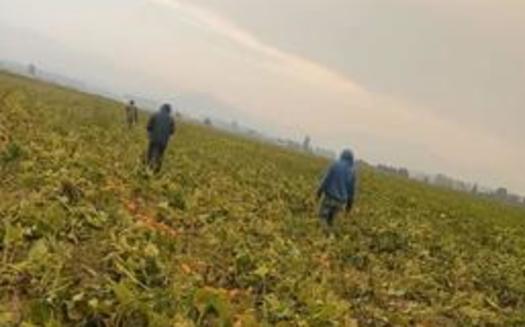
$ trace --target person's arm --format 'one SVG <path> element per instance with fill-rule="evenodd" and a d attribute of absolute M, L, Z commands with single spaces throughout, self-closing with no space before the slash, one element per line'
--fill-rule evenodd
<path fill-rule="evenodd" d="M 170 123 L 170 134 L 172 135 L 174 134 L 176 130 L 176 126 L 175 121 L 172 117 Z"/>
<path fill-rule="evenodd" d="M 319 187 L 317 191 L 317 198 L 320 199 L 325 192 L 326 188 L 328 182 L 331 177 L 333 170 L 331 166 L 325 174 Z"/>
<path fill-rule="evenodd" d="M 149 119 L 147 126 L 147 130 L 150 134 L 153 130 L 153 129 L 155 122 L 155 115 L 152 115 Z"/>

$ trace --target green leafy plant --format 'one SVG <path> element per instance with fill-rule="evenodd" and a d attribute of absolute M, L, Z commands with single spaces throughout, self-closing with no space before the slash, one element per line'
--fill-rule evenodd
<path fill-rule="evenodd" d="M 147 145 L 143 113 L 140 127 L 130 131 L 123 123 L 123 105 L 106 99 L 0 72 L 0 326 L 166 327 L 182 326 L 523 326 L 525 314 L 525 243 L 524 210 L 378 173 L 365 165 L 358 167 L 359 187 L 355 210 L 337 218 L 334 238 L 326 238 L 319 225 L 314 191 L 328 162 L 324 159 L 258 142 L 183 121 L 168 148 L 162 172 L 155 176 L 143 168 L 142 156 Z"/>

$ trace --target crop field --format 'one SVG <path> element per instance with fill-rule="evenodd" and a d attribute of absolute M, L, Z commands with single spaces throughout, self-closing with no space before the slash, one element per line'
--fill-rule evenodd
<path fill-rule="evenodd" d="M 186 122 L 179 122 L 176 137 L 168 148 L 163 170 L 157 177 L 145 170 L 141 161 L 146 146 L 145 115 L 141 117 L 140 126 L 130 130 L 125 126 L 123 104 L 5 73 L 0 73 L 0 326 L 90 326 L 155 327 L 190 326 L 525 326 L 525 210 L 379 173 L 364 165 L 359 168 L 358 196 L 354 213 L 338 217 L 335 237 L 326 237 L 318 226 L 315 191 L 328 161 Z"/>

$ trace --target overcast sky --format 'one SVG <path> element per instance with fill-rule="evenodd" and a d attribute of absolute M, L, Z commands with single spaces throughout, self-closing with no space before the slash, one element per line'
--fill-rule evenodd
<path fill-rule="evenodd" d="M 40 66 L 122 92 L 170 98 L 178 94 L 205 94 L 236 109 L 223 114 L 228 119 L 238 119 L 269 133 L 301 139 L 308 132 L 316 144 L 336 149 L 348 146 L 366 160 L 403 166 L 420 171 L 441 172 L 470 181 L 495 186 L 504 185 L 525 194 L 525 129 L 521 127 L 525 121 L 525 3 L 519 0 L 176 0 L 16 0 L 0 0 L 0 58 L 36 63 Z"/>

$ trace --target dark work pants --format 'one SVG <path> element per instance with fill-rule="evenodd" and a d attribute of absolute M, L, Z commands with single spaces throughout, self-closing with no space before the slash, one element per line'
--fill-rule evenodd
<path fill-rule="evenodd" d="M 162 165 L 162 161 L 164 153 L 166 148 L 166 144 L 155 142 L 150 141 L 147 153 L 147 165 L 156 173 L 160 171 Z"/>
<path fill-rule="evenodd" d="M 333 226 L 336 216 L 341 212 L 344 207 L 344 204 L 326 195 L 325 196 L 321 203 L 319 215 L 321 219 L 325 221 L 329 227 Z"/>

